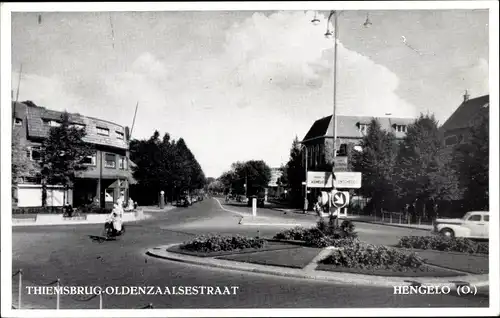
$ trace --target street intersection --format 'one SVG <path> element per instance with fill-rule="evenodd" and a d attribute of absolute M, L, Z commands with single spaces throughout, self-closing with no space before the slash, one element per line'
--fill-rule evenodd
<path fill-rule="evenodd" d="M 103 308 L 126 309 L 141 308 L 150 303 L 156 308 L 309 308 L 430 307 L 487 307 L 489 301 L 487 296 L 431 295 L 393 295 L 393 288 L 359 286 L 292 278 L 203 267 L 153 258 L 146 255 L 146 250 L 155 246 L 184 242 L 202 234 L 237 234 L 253 236 L 270 237 L 284 228 L 277 226 L 245 226 L 239 224 L 239 213 L 247 213 L 249 208 L 221 205 L 214 199 L 207 199 L 187 208 L 177 208 L 165 213 L 156 213 L 149 219 L 127 224 L 127 233 L 119 241 L 99 243 L 94 242 L 87 236 L 100 232 L 101 225 L 46 226 L 13 228 L 13 271 L 23 268 L 23 286 L 42 285 L 60 278 L 61 285 L 84 286 L 205 286 L 238 286 L 238 293 L 234 295 L 107 295 L 103 301 Z M 356 223 L 360 239 L 373 243 L 393 245 L 401 235 L 426 235 L 427 231 L 415 230 L 363 223 Z M 55 308 L 55 296 L 23 295 L 23 308 Z M 60 309 L 83 308 L 98 308 L 98 298 L 87 301 L 69 296 L 61 296 Z M 291 214 L 269 209 L 258 209 L 258 215 L 315 221 L 312 216 Z M 17 300 L 17 282 L 13 279 L 13 301 Z"/>

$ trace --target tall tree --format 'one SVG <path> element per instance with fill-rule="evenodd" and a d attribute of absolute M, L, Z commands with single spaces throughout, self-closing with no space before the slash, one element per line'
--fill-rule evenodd
<path fill-rule="evenodd" d="M 81 129 L 71 125 L 69 114 L 65 111 L 61 116 L 60 126 L 51 127 L 48 138 L 43 141 L 41 149 L 41 164 L 42 186 L 42 205 L 46 207 L 46 197 L 47 199 L 46 187 L 47 183 L 63 185 L 64 189 L 64 203 L 66 202 L 67 190 L 73 186 L 76 172 L 86 170 L 87 166 L 84 163 L 84 159 L 88 156 L 92 155 L 94 151 L 90 145 L 82 140 L 86 135 L 85 128 Z"/>
<path fill-rule="evenodd" d="M 413 124 L 408 126 L 407 133 L 403 141 L 400 145 L 396 175 L 398 177 L 397 184 L 397 188 L 399 195 L 403 198 L 406 203 L 412 203 L 418 201 L 425 203 L 439 198 L 456 196 L 456 188 L 453 184 L 457 182 L 451 177 L 454 174 L 449 171 L 443 160 L 440 160 L 440 153 L 442 149 L 442 141 L 438 131 L 437 122 L 433 115 L 421 115 Z"/>
<path fill-rule="evenodd" d="M 292 143 L 289 160 L 286 165 L 286 173 L 285 173 L 290 193 L 291 202 L 294 206 L 299 207 L 303 204 L 302 201 L 303 198 L 302 193 L 304 188 L 302 184 L 306 179 L 305 168 L 303 160 L 303 152 L 299 141 L 297 135 Z"/>
<path fill-rule="evenodd" d="M 363 177 L 362 186 L 359 190 L 359 193 L 366 197 L 370 198 L 374 208 L 377 210 L 384 208 L 388 208 L 388 204 L 393 202 L 393 172 L 396 160 L 397 152 L 397 146 L 394 134 L 386 131 L 382 129 L 380 124 L 376 119 L 372 119 L 368 128 L 367 134 L 363 138 L 360 144 L 362 151 L 358 152 L 352 150 L 353 147 L 348 147 L 350 150 L 348 155 L 352 157 L 352 168 L 356 171 L 361 172 Z"/>

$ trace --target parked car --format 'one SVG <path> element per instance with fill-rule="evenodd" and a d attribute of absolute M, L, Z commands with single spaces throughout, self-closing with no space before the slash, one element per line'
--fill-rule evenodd
<path fill-rule="evenodd" d="M 460 237 L 478 239 L 489 239 L 489 211 L 469 211 L 461 218 L 453 219 L 439 218 L 435 220 L 433 233 L 449 237 Z"/>

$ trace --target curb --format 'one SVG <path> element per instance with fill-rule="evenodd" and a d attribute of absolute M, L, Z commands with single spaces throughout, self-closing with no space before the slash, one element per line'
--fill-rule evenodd
<path fill-rule="evenodd" d="M 474 278 L 472 282 L 463 281 L 468 276 L 462 276 L 442 278 L 432 278 L 437 281 L 435 283 L 424 277 L 392 277 L 357 274 L 337 272 L 325 272 L 313 270 L 306 271 L 303 269 L 293 269 L 284 267 L 223 260 L 212 258 L 203 258 L 178 254 L 166 251 L 166 249 L 180 244 L 178 243 L 151 248 L 146 251 L 146 255 L 153 257 L 202 266 L 263 274 L 291 278 L 308 279 L 331 282 L 339 284 L 349 284 L 367 286 L 390 287 L 404 286 L 447 287 L 451 290 L 457 290 L 462 286 L 468 285 L 472 288 L 489 286 L 489 274 L 481 275 L 469 275 L 469 279 Z"/>
<path fill-rule="evenodd" d="M 362 220 L 360 220 L 348 218 L 346 219 L 349 220 L 353 222 L 367 223 L 372 224 L 385 226 L 389 226 L 399 228 L 403 228 L 414 229 L 419 230 L 430 231 L 433 229 L 427 228 L 422 228 L 413 226 L 403 225 L 399 225 L 388 223 L 377 222 Z"/>

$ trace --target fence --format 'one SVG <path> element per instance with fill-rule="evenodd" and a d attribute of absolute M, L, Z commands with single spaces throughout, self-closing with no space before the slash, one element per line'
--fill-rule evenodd
<path fill-rule="evenodd" d="M 22 269 L 20 269 L 12 275 L 13 278 L 18 277 L 18 292 L 17 307 L 13 305 L 12 308 L 15 309 L 23 309 L 22 303 L 23 277 L 22 279 L 23 273 Z M 73 300 L 81 302 L 87 302 L 98 297 L 99 299 L 99 309 L 104 309 L 103 304 L 103 293 L 96 293 L 84 299 L 79 299 L 75 297 L 72 297 Z M 46 284 L 38 284 L 37 287 L 39 286 L 42 287 L 55 286 L 57 291 L 62 287 L 60 279 L 58 279 Z M 58 310 L 60 309 L 60 303 L 61 297 L 60 293 L 56 291 L 56 298 L 55 309 Z M 154 308 L 152 303 L 147 304 L 147 305 L 133 309 L 152 309 Z"/>

